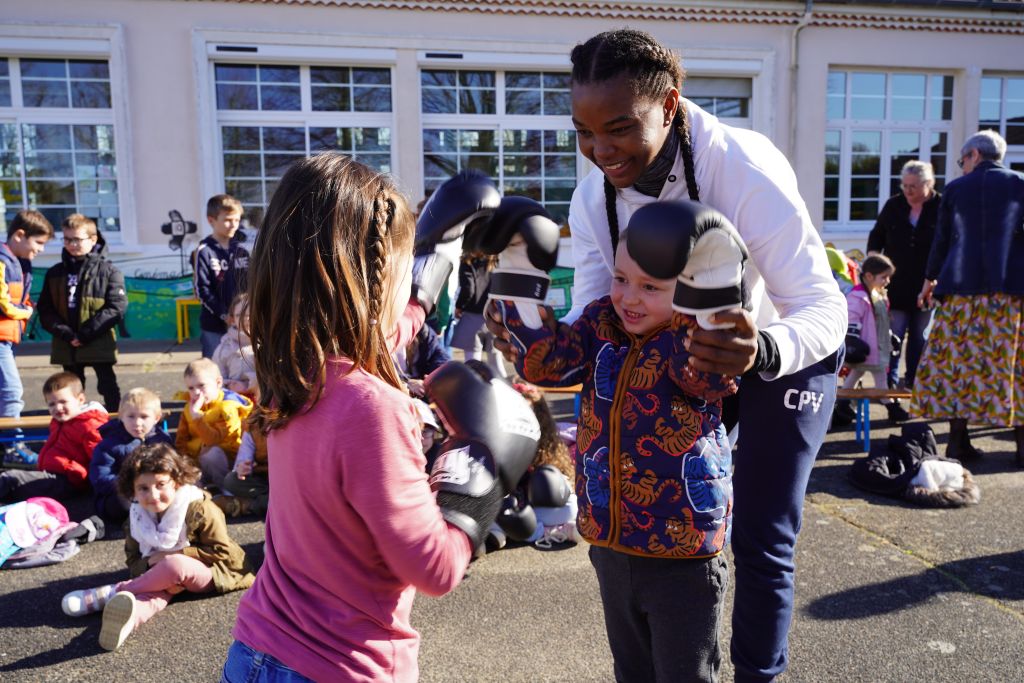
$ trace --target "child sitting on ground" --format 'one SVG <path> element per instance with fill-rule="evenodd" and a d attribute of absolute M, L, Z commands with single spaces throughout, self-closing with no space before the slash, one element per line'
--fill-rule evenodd
<path fill-rule="evenodd" d="M 861 282 L 846 294 L 849 326 L 848 334 L 856 335 L 866 343 L 869 349 L 867 357 L 862 363 L 850 364 L 851 370 L 843 384 L 843 388 L 854 388 L 864 374 L 871 374 L 876 388 L 887 389 L 887 376 L 892 348 L 890 329 L 889 308 L 886 289 L 896 268 L 888 257 L 880 254 L 871 254 L 865 258 L 861 266 Z M 882 401 L 892 422 L 904 422 L 911 417 L 896 399 L 889 398 Z M 843 412 L 845 408 L 840 404 L 839 412 Z M 848 413 L 853 411 L 848 408 L 844 412 Z"/>
<path fill-rule="evenodd" d="M 233 468 L 224 478 L 223 489 L 227 495 L 216 495 L 213 500 L 224 512 L 227 517 L 237 517 L 249 514 L 254 514 L 265 518 L 269 500 L 269 478 L 267 438 L 247 421 L 246 426 Z"/>
<path fill-rule="evenodd" d="M 159 425 L 162 415 L 161 403 L 158 395 L 146 388 L 133 388 L 123 395 L 120 403 L 118 418 L 113 419 L 100 428 L 101 441 L 93 452 L 89 468 L 89 478 L 94 494 L 94 506 L 96 513 L 106 520 L 119 523 L 127 519 L 131 499 L 119 494 L 117 480 L 122 464 L 138 446 L 162 443 L 173 445 L 173 438 Z"/>
<path fill-rule="evenodd" d="M 229 309 L 227 331 L 214 351 L 211 358 L 217 365 L 222 375 L 224 387 L 237 393 L 253 396 L 257 390 L 257 386 L 252 345 L 248 335 L 249 327 L 249 315 L 247 297 L 245 293 L 239 293 L 235 297 Z"/>
<path fill-rule="evenodd" d="M 251 411 L 253 404 L 251 400 L 232 391 L 223 389 L 220 371 L 213 361 L 203 358 L 191 362 L 185 367 L 184 376 L 188 392 L 188 401 L 182 412 L 177 431 L 175 444 L 179 453 L 193 459 L 202 471 L 203 486 L 222 488 L 224 479 L 230 470 L 241 443 L 244 422 Z"/>
<path fill-rule="evenodd" d="M 43 393 L 51 418 L 48 438 L 40 451 L 36 470 L 6 470 L 0 473 L 0 503 L 25 500 L 32 497 L 47 497 L 64 500 L 89 488 L 88 469 L 93 450 L 101 440 L 99 429 L 108 420 L 108 413 L 99 403 L 87 402 L 79 376 L 69 372 L 61 372 L 48 377 L 43 386 Z"/>
<path fill-rule="evenodd" d="M 242 548 L 230 538 L 222 512 L 211 501 L 210 495 L 195 486 L 200 474 L 193 464 L 168 445 L 160 443 L 138 447 L 123 464 L 117 481 L 120 495 L 133 500 L 126 529 L 125 549 L 131 580 L 68 593 L 62 600 L 62 610 L 70 616 L 80 616 L 104 610 L 99 645 L 107 650 L 116 650 L 134 630 L 165 608 L 174 595 L 186 591 L 197 593 L 224 593 L 249 587 L 254 579 L 254 574 Z"/>

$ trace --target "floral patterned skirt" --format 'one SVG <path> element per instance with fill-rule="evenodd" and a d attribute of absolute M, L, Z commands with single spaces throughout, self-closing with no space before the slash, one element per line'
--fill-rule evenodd
<path fill-rule="evenodd" d="M 1024 426 L 1024 296 L 1003 294 L 950 296 L 940 304 L 915 379 L 913 413 L 927 419 L 966 419 L 970 422 L 1001 426 Z"/>

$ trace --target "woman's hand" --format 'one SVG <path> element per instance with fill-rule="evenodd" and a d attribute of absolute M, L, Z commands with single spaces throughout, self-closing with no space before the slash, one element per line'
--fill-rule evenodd
<path fill-rule="evenodd" d="M 922 289 L 917 299 L 917 305 L 919 309 L 931 309 L 934 305 L 932 294 L 938 281 L 925 279 Z"/>
<path fill-rule="evenodd" d="M 424 381 L 420 379 L 409 379 L 407 382 L 407 386 L 410 396 L 417 398 L 423 398 L 425 395 L 425 388 Z"/>
<path fill-rule="evenodd" d="M 694 330 L 686 341 L 686 347 L 691 355 L 689 363 L 697 371 L 733 376 L 742 375 L 753 366 L 756 358 L 758 330 L 756 324 L 748 311 L 738 308 L 717 313 L 712 316 L 712 323 L 733 323 L 733 327 L 724 329 L 707 330 L 700 328 Z"/>
<path fill-rule="evenodd" d="M 503 357 L 510 362 L 514 363 L 515 359 L 515 350 L 510 341 L 510 335 L 503 323 L 501 314 L 495 301 L 492 300 L 488 302 L 484 312 L 484 319 L 486 327 L 494 336 L 493 344 L 495 349 L 502 353 Z"/>

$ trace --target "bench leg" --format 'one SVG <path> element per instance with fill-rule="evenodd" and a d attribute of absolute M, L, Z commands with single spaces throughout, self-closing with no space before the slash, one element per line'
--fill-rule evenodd
<path fill-rule="evenodd" d="M 857 432 L 857 438 L 861 438 L 865 453 L 870 451 L 870 400 L 866 398 L 857 400 L 857 423 L 860 428 Z"/>

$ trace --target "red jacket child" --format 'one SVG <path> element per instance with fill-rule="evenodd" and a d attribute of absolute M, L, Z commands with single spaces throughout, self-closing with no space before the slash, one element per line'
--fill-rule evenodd
<path fill-rule="evenodd" d="M 81 412 L 65 421 L 51 420 L 48 438 L 39 454 L 38 470 L 65 476 L 74 488 L 84 490 L 88 488 L 88 469 L 94 448 L 102 440 L 98 429 L 108 421 L 108 413 L 99 403 L 90 402 L 82 406 Z"/>

